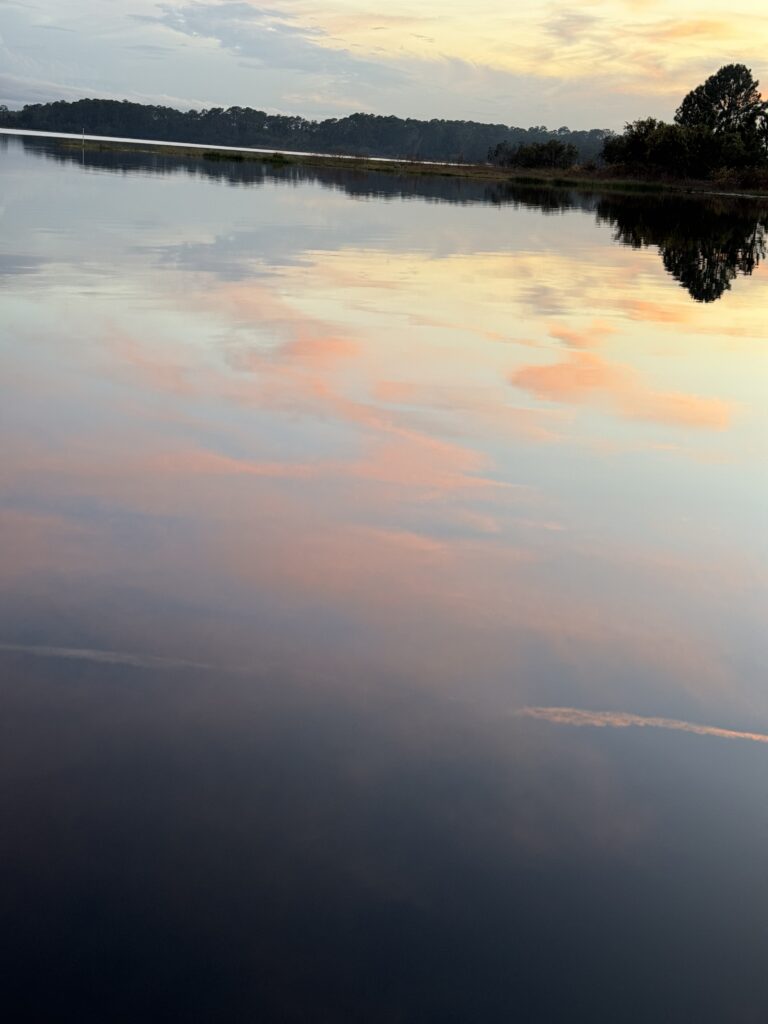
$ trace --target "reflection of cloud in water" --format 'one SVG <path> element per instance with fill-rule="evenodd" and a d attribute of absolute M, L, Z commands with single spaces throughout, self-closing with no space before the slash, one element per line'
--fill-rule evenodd
<path fill-rule="evenodd" d="M 85 649 L 38 645 L 27 645 L 7 643 L 0 643 L 0 652 L 21 654 L 39 657 L 93 662 L 98 664 L 121 665 L 138 668 L 157 669 L 193 669 L 206 670 L 215 669 L 220 672 L 220 667 L 211 665 L 205 663 L 174 658 L 167 658 L 96 649 Z"/>
<path fill-rule="evenodd" d="M 653 256 L 610 246 L 588 217 L 563 218 L 420 202 L 349 204 L 343 197 L 269 175 L 264 189 L 215 189 L 200 176 L 170 188 L 148 176 L 126 192 L 113 176 L 90 174 L 86 203 L 77 189 L 49 210 L 15 205 L 16 230 L 45 252 L 50 269 L 51 301 L 41 309 L 33 276 L 16 279 L 18 329 L 36 340 L 5 355 L 14 389 L 4 413 L 13 429 L 0 472 L 14 508 L 1 561 L 32 610 L 17 614 L 18 596 L 6 598 L 18 628 L 4 629 L 7 640 L 42 640 L 65 647 L 177 654 L 206 663 L 249 664 L 273 649 L 286 661 L 281 629 L 324 641 L 326 653 L 307 643 L 306 656 L 319 663 L 333 646 L 449 686 L 472 677 L 479 692 L 515 669 L 515 703 L 605 703 L 618 677 L 668 692 L 671 686 L 745 698 L 722 644 L 754 603 L 732 571 L 742 554 L 704 544 L 704 520 L 693 531 L 677 525 L 691 512 L 686 492 L 653 488 L 673 467 L 686 482 L 703 444 L 729 459 L 749 429 L 749 353 L 722 353 L 697 335 L 733 326 L 755 333 L 761 288 L 743 289 L 725 309 L 696 307 L 653 266 Z M 39 579 L 56 579 L 56 593 L 79 600 L 86 628 L 27 634 L 23 624 L 39 607 L 33 592 Z M 556 406 L 508 387 L 515 371 L 541 387 L 533 372 L 561 374 Z M 104 578 L 143 596 L 142 626 L 127 628 L 132 597 L 99 598 Z M 207 628 L 163 633 L 162 650 L 153 643 L 160 621 L 189 619 L 193 601 Z M 630 559 L 642 541 L 650 552 L 680 542 L 682 561 Z M 676 426 L 677 455 L 658 457 L 657 423 Z M 687 565 L 711 565 L 719 585 L 702 587 Z M 93 267 L 121 274 L 118 302 Z M 229 652 L 211 623 L 229 617 Z M 37 166 L 72 187 L 80 174 Z M 129 201 L 115 227 L 114 189 Z M 704 432 L 726 424 L 730 408 L 744 410 L 728 431 Z M 81 215 L 90 228 L 85 242 L 70 220 Z M 684 335 L 666 311 L 686 313 Z M 542 287 L 551 296 L 545 312 L 534 299 Z M 582 665 L 591 687 L 574 691 Z M 592 380 L 586 387 L 578 374 L 586 360 Z M 546 694 L 534 682 L 552 673 Z"/>
<path fill-rule="evenodd" d="M 723 430 L 729 425 L 730 409 L 727 403 L 719 399 L 687 394 L 657 391 L 648 386 L 631 367 L 609 362 L 594 353 L 578 352 L 570 355 L 566 361 L 549 365 L 528 365 L 515 370 L 510 376 L 511 382 L 541 399 L 555 402 L 580 403 L 592 400 L 606 403 L 624 417 L 635 420 L 655 422 L 666 425 Z"/>
<path fill-rule="evenodd" d="M 638 727 L 647 727 L 678 731 L 699 735 L 764 743 L 768 743 L 768 734 L 748 732 L 698 724 L 664 717 L 647 717 L 625 712 L 601 711 L 591 711 L 565 707 L 526 707 L 517 712 L 518 716 L 538 719 L 561 725 L 621 728 Z"/>
<path fill-rule="evenodd" d="M 31 274 L 39 270 L 43 261 L 27 254 L 0 253 L 0 278 L 7 275 Z M 0 208 L 0 217 L 4 212 L 4 208 Z"/>
<path fill-rule="evenodd" d="M 136 170 L 161 174 L 185 172 L 190 175 L 221 179 L 236 185 L 260 185 L 268 180 L 290 184 L 313 181 L 351 196 L 426 200 L 457 204 L 473 203 L 535 210 L 547 214 L 560 214 L 577 209 L 594 216 L 598 223 L 612 225 L 615 241 L 633 248 L 657 247 L 664 267 L 697 302 L 710 303 L 720 299 L 739 275 L 750 276 L 766 257 L 766 204 L 743 198 L 628 195 L 533 187 L 510 182 L 486 183 L 464 179 L 401 175 L 299 166 L 274 167 L 254 161 L 216 161 L 136 153 L 74 153 L 37 140 L 23 140 L 27 150 L 63 161 L 85 160 L 87 164 L 114 171 Z M 246 275 L 234 252 L 220 264 L 220 273 L 231 280 Z M 189 267 L 213 254 L 182 247 L 174 257 Z M 556 312 L 559 308 L 545 285 L 539 291 L 541 305 Z M 295 250 L 276 256 L 277 262 L 289 265 L 296 259 Z M 269 248 L 276 255 L 280 238 L 285 245 L 285 235 L 276 231 Z M 321 226 L 326 237 L 335 229 L 332 221 Z M 349 225 L 344 218 L 343 230 L 349 232 Z M 251 238 L 258 249 L 260 239 Z"/>

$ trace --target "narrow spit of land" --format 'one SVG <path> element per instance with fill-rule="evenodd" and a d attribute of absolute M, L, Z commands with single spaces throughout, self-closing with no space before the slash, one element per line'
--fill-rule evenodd
<path fill-rule="evenodd" d="M 739 191 L 716 189 L 711 182 L 694 180 L 652 180 L 621 178 L 614 175 L 608 167 L 589 169 L 577 166 L 570 170 L 526 169 L 524 173 L 491 164 L 457 163 L 298 151 L 253 148 L 92 135 L 0 128 L 0 135 L 56 140 L 67 146 L 99 151 L 126 151 L 214 160 L 251 161 L 321 167 L 331 167 L 362 171 L 369 170 L 395 174 L 415 174 L 523 184 L 608 189 L 649 192 L 677 192 L 749 198 L 760 198 L 768 193 L 757 191 Z"/>

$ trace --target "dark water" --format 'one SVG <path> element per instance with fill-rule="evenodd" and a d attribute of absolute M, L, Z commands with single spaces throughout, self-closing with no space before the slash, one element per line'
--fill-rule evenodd
<path fill-rule="evenodd" d="M 102 1022 L 764 1022 L 768 1016 L 768 701 L 766 694 L 768 359 L 763 208 L 748 203 L 592 195 L 228 163 L 85 152 L 10 142 L 0 148 L 0 730 L 1 999 L 8 1020 Z"/>

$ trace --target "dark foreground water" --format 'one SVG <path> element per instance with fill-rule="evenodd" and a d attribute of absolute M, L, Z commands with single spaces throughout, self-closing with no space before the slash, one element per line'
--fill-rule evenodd
<path fill-rule="evenodd" d="M 0 986 L 5 1019 L 15 1022 L 416 1022 L 735 1022 L 762 1024 L 768 1017 L 768 700 L 765 665 L 768 557 L 768 278 L 763 268 L 765 210 L 750 204 L 549 193 L 456 182 L 95 153 L 14 142 L 0 143 Z"/>

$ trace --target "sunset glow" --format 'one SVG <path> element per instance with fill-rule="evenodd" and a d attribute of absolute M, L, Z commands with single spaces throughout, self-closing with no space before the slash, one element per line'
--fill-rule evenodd
<path fill-rule="evenodd" d="M 736 59 L 752 67 L 757 78 L 767 79 L 768 16 L 758 0 L 737 0 L 737 8 L 726 10 L 713 0 L 684 0 L 673 8 L 657 0 L 598 0 L 577 4 L 523 0 L 513 8 L 486 0 L 470 5 L 457 2 L 413 4 L 393 0 L 382 14 L 378 4 L 357 0 L 276 0 L 266 9 L 251 0 L 121 0 L 108 4 L 77 0 L 66 5 L 43 0 L 36 4 L 7 3 L 0 11 L 0 102 L 16 104 L 85 95 L 150 100 L 178 105 L 249 105 L 267 110 L 316 116 L 340 116 L 358 110 L 403 116 L 459 118 L 528 125 L 619 128 L 625 120 L 647 114 L 669 118 L 685 92 L 722 64 Z"/>

